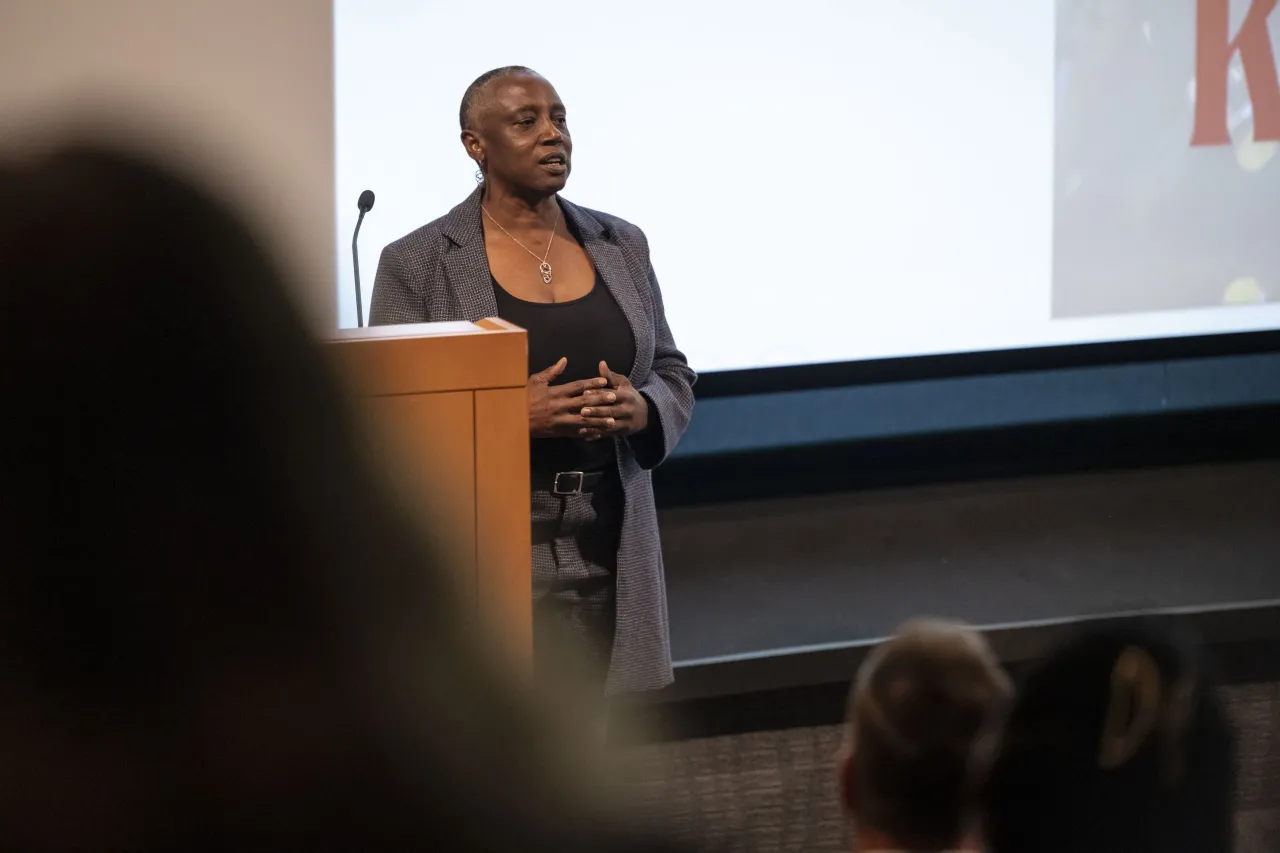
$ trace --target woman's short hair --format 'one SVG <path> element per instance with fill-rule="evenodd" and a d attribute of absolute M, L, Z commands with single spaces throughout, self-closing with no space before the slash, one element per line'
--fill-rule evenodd
<path fill-rule="evenodd" d="M 483 98 L 487 86 L 493 81 L 507 76 L 522 75 L 532 75 L 537 76 L 537 72 L 525 66 L 512 65 L 493 69 L 484 73 L 469 85 L 464 94 L 460 105 L 459 114 L 460 126 L 462 130 L 471 130 L 475 128 L 475 113 Z"/>
<path fill-rule="evenodd" d="M 1162 622 L 1143 620 L 1090 629 L 1064 644 L 1030 672 L 1011 711 L 985 792 L 986 834 L 992 853 L 1158 853 L 1229 853 L 1233 845 L 1233 755 L 1231 734 L 1202 653 L 1195 641 Z"/>

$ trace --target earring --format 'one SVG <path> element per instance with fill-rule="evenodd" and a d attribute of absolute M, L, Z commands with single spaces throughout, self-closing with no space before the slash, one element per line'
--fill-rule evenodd
<path fill-rule="evenodd" d="M 482 168 L 478 168 L 475 174 L 475 180 L 478 185 L 482 185 L 485 181 L 483 170 Z"/>

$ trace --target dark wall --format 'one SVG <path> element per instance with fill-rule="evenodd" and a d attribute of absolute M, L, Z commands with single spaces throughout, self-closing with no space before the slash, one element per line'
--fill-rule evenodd
<path fill-rule="evenodd" d="M 914 431 L 905 434 L 889 431 L 859 439 L 752 448 L 741 452 L 677 455 L 653 473 L 659 508 L 665 508 L 932 484 L 1228 461 L 1280 458 L 1280 403 L 1192 411 L 1040 422 L 979 429 Z M 838 420 L 840 413 L 815 405 L 791 411 L 791 419 Z M 698 403 L 694 423 L 706 428 L 702 403 Z"/>
<path fill-rule="evenodd" d="M 1242 611 L 1222 624 L 1257 626 L 1251 636 L 1280 634 L 1280 620 L 1265 609 L 1280 602 L 1280 498 L 1280 409 L 1256 409 L 827 446 L 714 459 L 674 460 L 658 480 L 674 654 L 681 665 L 674 695 L 693 696 L 811 683 L 839 672 L 845 650 L 880 639 L 904 618 L 925 613 L 955 617 L 988 627 L 1049 623 L 1124 612 L 1173 609 Z"/>

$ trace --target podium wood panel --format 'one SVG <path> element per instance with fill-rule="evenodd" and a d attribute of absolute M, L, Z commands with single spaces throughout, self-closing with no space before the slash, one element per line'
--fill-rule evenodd
<path fill-rule="evenodd" d="M 442 539 L 461 592 L 461 604 L 529 672 L 532 664 L 532 600 L 529 448 L 527 394 L 527 343 L 525 331 L 499 319 L 487 319 L 472 323 L 442 323 L 350 329 L 337 332 L 327 349 L 367 415 L 389 463 L 426 516 L 422 520 L 437 539 Z"/>
<path fill-rule="evenodd" d="M 475 415 L 474 394 L 463 391 L 441 393 L 397 395 L 371 398 L 368 404 L 373 427 L 396 447 L 389 459 L 398 470 L 400 481 L 419 494 L 422 502 L 434 516 L 431 530 L 470 531 L 477 528 L 475 457 Z M 449 542 L 450 564 L 447 568 L 454 577 L 464 601 L 471 605 L 476 602 L 477 567 L 476 536 L 459 536 Z"/>
<path fill-rule="evenodd" d="M 530 467 L 527 394 L 525 386 L 515 389 L 498 389 L 479 391 L 475 394 L 477 562 L 493 569 L 477 574 L 477 600 L 481 614 L 490 614 L 523 663 L 532 667 L 532 613 L 529 601 L 517 602 L 507 591 L 523 584 L 531 590 L 531 497 L 528 473 Z M 527 472 L 522 482 L 503 474 L 515 470 Z M 522 528 L 525 535 L 518 537 L 504 532 Z"/>

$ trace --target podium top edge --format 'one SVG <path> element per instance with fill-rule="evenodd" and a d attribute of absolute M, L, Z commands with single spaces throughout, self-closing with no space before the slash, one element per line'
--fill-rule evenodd
<path fill-rule="evenodd" d="M 475 322 L 458 321 L 376 326 L 338 329 L 326 337 L 327 342 L 339 342 L 457 336 L 462 335 L 486 335 L 510 333 L 524 333 L 523 329 L 499 318 L 487 318 Z"/>

